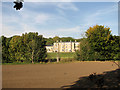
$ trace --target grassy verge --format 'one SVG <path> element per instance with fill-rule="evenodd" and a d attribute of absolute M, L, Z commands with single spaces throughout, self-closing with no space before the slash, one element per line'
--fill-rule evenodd
<path fill-rule="evenodd" d="M 73 52 L 60 52 L 59 55 L 60 58 L 74 58 L 75 53 Z M 52 52 L 54 53 L 47 53 L 47 57 L 48 59 L 57 58 L 57 54 L 59 53 L 56 52 Z"/>
<path fill-rule="evenodd" d="M 57 61 L 53 62 L 46 62 L 48 63 L 44 62 L 36 62 L 33 64 L 59 64 L 70 63 L 74 63 L 85 62 L 108 62 L 107 61 L 78 61 L 74 59 L 70 58 L 72 59 L 61 59 L 60 62 L 55 62 Z M 24 62 L 24 63 L 19 62 L 15 62 L 13 63 L 4 63 L 1 65 L 22 65 L 27 64 L 31 64 L 33 63 L 28 63 Z M 112 60 L 108 61 L 109 62 L 112 62 L 114 60 Z M 120 61 L 116 60 L 115 62 L 120 62 Z"/>
<path fill-rule="evenodd" d="M 22 64 L 20 65 L 27 64 L 31 64 L 33 63 L 21 62 L 15 62 L 11 63 L 2 63 L 2 65 L 17 65 Z"/>
<path fill-rule="evenodd" d="M 45 58 L 49 61 L 45 62 L 35 62 L 34 64 L 43 64 L 56 63 L 64 63 L 76 61 L 74 59 L 74 54 L 76 53 L 71 52 L 67 52 L 65 53 L 59 53 L 60 61 L 61 62 L 56 62 L 57 60 L 56 61 L 57 55 L 57 53 L 47 53 L 47 58 Z M 20 65 L 29 64 L 33 64 L 31 62 L 14 62 L 12 63 L 4 63 L 1 65 L 19 65 L 22 64 Z M 45 59 L 45 61 L 46 61 L 46 60 Z"/>
<path fill-rule="evenodd" d="M 58 62 L 35 62 L 34 64 L 56 64 L 69 63 L 75 62 L 79 62 L 81 61 L 73 60 L 69 60 L 65 59 L 67 60 L 62 60 Z M 16 62 L 12 63 L 4 63 L 1 65 L 21 65 L 28 64 L 32 64 L 34 63 L 21 63 Z"/>

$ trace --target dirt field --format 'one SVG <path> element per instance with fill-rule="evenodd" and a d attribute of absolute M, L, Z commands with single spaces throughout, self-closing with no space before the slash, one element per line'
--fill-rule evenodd
<path fill-rule="evenodd" d="M 71 85 L 81 77 L 86 76 L 94 72 L 98 73 L 97 74 L 101 73 L 105 71 L 109 71 L 117 69 L 117 66 L 111 62 L 74 62 L 74 63 L 56 64 L 38 64 L 16 65 L 3 65 L 2 68 L 2 84 L 3 88 L 59 88 L 66 85 Z"/>

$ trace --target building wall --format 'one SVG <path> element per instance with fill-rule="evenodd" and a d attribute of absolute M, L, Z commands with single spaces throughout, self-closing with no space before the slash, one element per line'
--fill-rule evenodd
<path fill-rule="evenodd" d="M 53 46 L 46 46 L 47 52 L 53 52 Z"/>
<path fill-rule="evenodd" d="M 49 47 L 51 46 L 46 46 L 47 52 L 58 52 L 58 51 L 61 52 L 75 52 L 75 50 L 79 50 L 79 48 L 80 42 L 56 42 L 58 43 L 54 43 L 53 46 Z M 50 50 L 51 50 L 52 51 L 50 51 Z"/>

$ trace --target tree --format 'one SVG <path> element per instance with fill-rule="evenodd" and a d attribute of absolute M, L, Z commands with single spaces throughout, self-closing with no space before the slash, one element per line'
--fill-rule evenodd
<path fill-rule="evenodd" d="M 35 62 L 39 62 L 43 60 L 45 60 L 47 54 L 46 53 L 46 49 L 45 47 L 46 43 L 43 37 L 41 36 L 43 35 L 38 35 L 38 33 L 33 33 L 32 32 L 28 33 L 22 34 L 22 36 L 13 36 L 10 42 L 10 46 L 9 53 L 10 51 L 11 60 L 19 62 L 19 61 L 22 62 L 30 62 L 34 63 Z"/>
<path fill-rule="evenodd" d="M 114 59 L 120 59 L 120 36 L 112 36 L 110 39 L 111 44 L 110 42 L 111 46 L 110 44 L 111 48 L 111 50 L 110 54 L 111 52 L 111 57 Z"/>
<path fill-rule="evenodd" d="M 2 63 L 6 63 L 13 62 L 10 60 L 9 49 L 9 43 L 11 39 L 12 38 L 7 38 L 3 36 L 1 36 L 2 42 L 1 41 L 2 45 Z"/>
<path fill-rule="evenodd" d="M 102 57 L 100 55 L 100 54 L 92 49 L 89 42 L 88 42 L 87 38 L 83 38 L 80 43 L 80 50 L 77 50 L 76 53 L 76 57 L 74 57 L 78 60 L 83 61 L 90 61 L 97 60 Z"/>
<path fill-rule="evenodd" d="M 0 63 L 2 63 L 2 37 L 0 37 Z"/>
<path fill-rule="evenodd" d="M 62 40 L 64 42 L 76 41 L 75 40 L 75 39 L 71 37 L 63 37 L 59 39 Z"/>
<path fill-rule="evenodd" d="M 58 40 L 60 40 L 60 37 L 56 36 L 54 38 L 53 36 L 53 41 L 56 42 Z"/>
<path fill-rule="evenodd" d="M 68 42 L 73 41 L 74 42 L 76 40 L 78 42 L 79 42 L 83 39 L 75 39 L 74 38 L 70 37 L 61 37 L 61 38 L 57 36 L 56 36 L 52 38 L 44 38 L 46 42 L 46 45 L 53 45 L 54 42 L 57 42 L 58 39 L 58 41 L 62 40 L 62 42 Z"/>
<path fill-rule="evenodd" d="M 46 42 L 46 45 L 53 45 L 54 41 L 53 42 L 53 38 L 44 38 Z"/>
<path fill-rule="evenodd" d="M 25 36 L 23 33 L 24 42 L 26 45 L 27 49 L 26 53 L 26 57 L 29 58 L 30 62 L 31 60 L 33 64 L 34 62 L 35 61 L 39 62 L 45 59 L 47 55 L 46 52 L 46 48 L 45 47 L 46 43 L 42 35 L 38 35 L 38 33 L 30 33 L 32 32 L 28 33 L 28 35 L 26 32 Z"/>
<path fill-rule="evenodd" d="M 77 59 L 82 60 L 107 60 L 105 59 L 110 60 L 115 60 L 120 59 L 120 36 L 112 36 L 111 32 L 109 27 L 105 27 L 101 25 L 95 25 L 97 26 L 90 27 L 86 32 L 86 37 L 88 38 L 85 38 L 81 39 L 80 47 L 80 51 L 76 51 L 76 53 Z"/>
<path fill-rule="evenodd" d="M 10 45 L 9 43 L 10 48 L 9 49 L 10 55 L 10 59 L 14 62 L 15 61 L 19 62 L 19 61 L 23 60 L 24 53 L 21 51 L 23 47 L 22 38 L 19 36 L 13 36 L 11 40 L 10 41 Z"/>
<path fill-rule="evenodd" d="M 93 49 L 94 51 L 98 52 L 107 59 L 110 57 L 111 57 L 110 50 L 110 37 L 112 36 L 111 33 L 110 28 L 102 26 L 103 25 L 95 25 L 97 26 L 90 27 L 86 32 L 87 40 L 89 41 L 90 45 Z"/>

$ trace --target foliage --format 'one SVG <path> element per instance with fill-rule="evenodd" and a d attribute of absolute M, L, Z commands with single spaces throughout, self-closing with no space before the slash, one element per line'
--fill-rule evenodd
<path fill-rule="evenodd" d="M 54 41 L 53 42 L 53 38 L 44 38 L 46 42 L 46 45 L 53 45 Z"/>
<path fill-rule="evenodd" d="M 100 26 L 98 25 L 91 27 L 86 31 L 86 35 L 91 47 L 93 48 L 91 49 L 93 49 L 97 52 L 98 52 L 103 56 L 106 58 L 110 57 L 111 55 L 109 52 L 110 48 L 110 44 L 109 46 L 110 42 L 109 40 L 111 36 L 111 33 L 110 28 L 105 27 L 101 25 Z"/>
<path fill-rule="evenodd" d="M 39 62 L 42 60 L 44 60 L 46 56 L 46 48 L 45 47 L 46 43 L 42 36 L 43 35 L 39 35 L 38 37 L 38 33 L 31 33 L 27 34 L 24 34 L 22 35 L 24 39 L 24 43 L 27 43 L 25 45 L 27 49 L 26 52 L 26 57 L 30 59 L 29 60 L 33 62 L 33 60 Z"/>
<path fill-rule="evenodd" d="M 115 59 L 113 60 L 120 59 L 120 36 L 112 36 L 110 39 L 111 44 L 110 42 L 111 46 L 110 44 L 111 48 L 110 50 L 112 51 L 110 51 L 111 55 L 111 58 Z"/>
<path fill-rule="evenodd" d="M 46 44 L 47 45 L 53 45 L 54 42 L 57 42 L 57 40 L 60 41 L 60 40 L 64 42 L 69 42 L 70 40 L 74 42 L 76 40 L 78 42 L 79 42 L 83 39 L 75 39 L 71 37 L 61 37 L 61 38 L 58 36 L 56 36 L 52 38 L 45 38 Z"/>
<path fill-rule="evenodd" d="M 115 60 L 120 59 L 120 36 L 112 36 L 111 32 L 109 27 L 105 27 L 101 25 L 95 25 L 97 26 L 90 27 L 86 32 L 86 37 L 88 38 L 85 38 L 81 39 L 80 47 L 80 51 L 76 51 L 76 56 L 77 60 L 113 60 L 113 59 Z"/>
<path fill-rule="evenodd" d="M 109 60 L 113 59 L 115 60 L 120 59 L 120 36 L 112 36 L 110 29 L 110 28 L 102 26 L 103 25 L 95 25 L 97 26 L 90 27 L 86 32 L 86 37 L 88 38 L 75 39 L 71 37 L 65 37 L 59 38 L 61 37 L 56 36 L 52 38 L 43 38 L 43 36 L 42 35 L 38 35 L 38 33 L 31 33 L 33 32 L 22 34 L 22 36 L 15 36 L 8 38 L 7 38 L 3 36 L 0 39 L 2 39 L 2 63 L 10 63 L 17 62 L 17 63 L 21 62 L 25 63 L 26 62 L 33 62 L 31 63 L 45 61 L 45 58 L 50 59 L 56 58 L 57 54 L 55 53 L 50 53 L 46 54 L 46 50 L 45 46 L 47 45 L 51 45 L 58 40 L 60 41 L 61 40 L 65 42 L 72 41 L 80 41 L 80 50 L 76 51 L 75 56 L 76 59 L 79 60 L 85 61 L 86 60 L 103 60 L 107 59 Z M 74 57 L 74 53 L 60 53 L 60 57 L 65 59 L 66 58 L 72 58 Z"/>
<path fill-rule="evenodd" d="M 10 39 L 9 44 L 6 40 L 6 37 L 3 36 L 2 42 L 3 48 L 2 46 L 3 51 L 2 49 L 3 53 L 2 51 L 3 57 L 2 55 L 3 59 L 3 63 L 9 63 L 8 60 L 9 62 L 10 61 L 15 62 L 40 62 L 40 61 L 45 59 L 47 55 L 46 53 L 46 49 L 45 47 L 46 43 L 43 37 L 41 36 L 43 35 L 38 35 L 38 33 L 33 33 L 32 32 L 28 33 L 22 34 L 22 36 L 14 36 Z M 9 58 L 8 56 L 9 53 Z M 7 61 L 4 61 L 7 60 Z"/>
<path fill-rule="evenodd" d="M 64 42 L 75 41 L 75 39 L 71 37 L 63 37 L 59 39 L 62 40 Z"/>
<path fill-rule="evenodd" d="M 2 62 L 6 63 L 4 62 L 8 63 L 13 61 L 10 60 L 9 50 L 8 52 L 9 46 L 9 42 L 11 39 L 12 38 L 7 38 L 3 36 L 1 36 L 2 42 Z"/>
<path fill-rule="evenodd" d="M 53 41 L 55 42 L 60 40 L 60 37 L 59 36 L 55 36 L 54 38 L 53 36 Z"/>
<path fill-rule="evenodd" d="M 102 57 L 100 55 L 99 53 L 94 51 L 91 47 L 87 39 L 88 38 L 83 38 L 85 39 L 81 40 L 80 45 L 80 50 L 77 50 L 76 53 L 76 57 L 74 57 L 78 60 L 84 61 L 87 60 L 93 60 L 91 61 L 96 60 L 97 60 Z"/>

